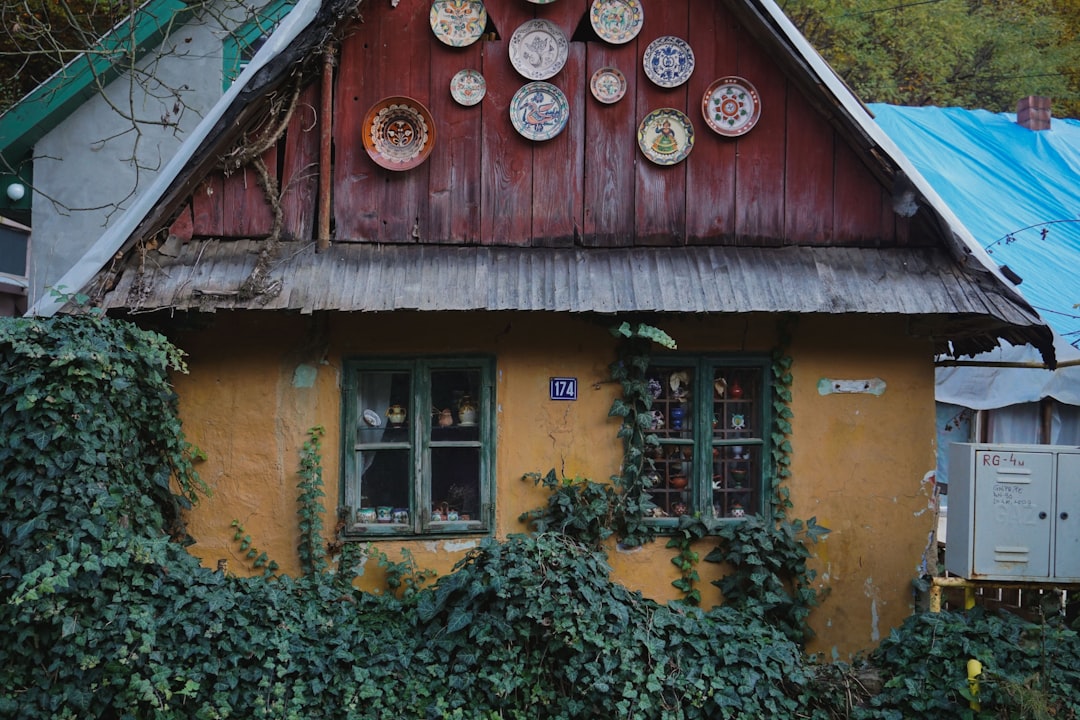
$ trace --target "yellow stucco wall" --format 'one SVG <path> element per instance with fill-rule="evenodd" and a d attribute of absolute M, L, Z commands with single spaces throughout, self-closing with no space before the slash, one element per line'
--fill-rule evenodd
<path fill-rule="evenodd" d="M 233 572 L 243 573 L 247 565 L 232 538 L 231 521 L 239 520 L 258 547 L 291 573 L 298 573 L 296 491 L 299 450 L 310 426 L 325 426 L 323 463 L 329 533 L 339 491 L 342 358 L 363 354 L 481 352 L 496 356 L 497 452 L 496 534 L 500 536 L 528 530 L 517 518 L 522 512 L 545 504 L 545 492 L 520 478 L 526 473 L 554 468 L 563 475 L 606 479 L 618 470 L 621 447 L 615 436 L 619 423 L 606 415 L 619 386 L 605 381 L 616 343 L 609 333 L 610 319 L 519 313 L 455 314 L 347 314 L 303 316 L 268 313 L 217 313 L 203 329 L 174 333 L 173 340 L 189 354 L 190 375 L 176 377 L 186 433 L 208 456 L 198 469 L 214 493 L 190 514 L 189 529 L 197 541 L 191 550 L 211 567 L 224 558 Z M 933 524 L 929 488 L 922 479 L 934 464 L 933 373 L 929 343 L 907 336 L 899 319 L 810 317 L 799 320 L 792 336 L 794 429 L 791 489 L 795 518 L 815 516 L 833 532 L 816 549 L 821 580 L 831 593 L 811 618 L 818 637 L 809 649 L 845 655 L 871 647 L 911 612 L 911 580 L 918 574 Z M 685 351 L 769 351 L 777 341 L 774 317 L 657 319 Z M 662 541 L 631 552 L 613 551 L 610 558 L 617 580 L 658 600 L 676 598 L 671 552 Z M 380 549 L 395 559 L 408 546 L 420 564 L 444 574 L 477 542 L 475 538 L 380 541 Z M 820 379 L 882 379 L 886 388 L 882 394 L 818 394 Z M 580 386 L 577 402 L 554 402 L 547 399 L 550 376 L 577 376 Z M 699 567 L 705 601 L 720 599 L 709 582 L 721 569 L 705 562 Z M 360 583 L 378 584 L 378 572 L 366 572 Z"/>

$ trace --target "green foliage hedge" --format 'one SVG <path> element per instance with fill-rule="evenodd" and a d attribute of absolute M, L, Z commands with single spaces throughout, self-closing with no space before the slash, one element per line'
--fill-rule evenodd
<path fill-rule="evenodd" d="M 547 532 L 484 543 L 430 588 L 406 581 L 403 596 L 356 592 L 345 573 L 315 572 L 297 579 L 235 578 L 202 567 L 183 547 L 182 511 L 202 490 L 191 464 L 195 453 L 181 432 L 168 373 L 183 370 L 182 356 L 162 338 L 125 323 L 91 317 L 0 321 L 0 717 L 22 718 L 701 718 L 958 717 L 964 712 L 962 662 L 970 652 L 987 656 L 988 677 L 983 716 L 1018 707 L 1017 688 L 1047 687 L 1058 718 L 1076 717 L 1075 700 L 1063 700 L 1076 681 L 1076 636 L 1065 630 L 973 615 L 919 616 L 881 647 L 873 660 L 887 669 L 889 680 L 881 694 L 850 709 L 840 682 L 846 668 L 809 663 L 798 645 L 759 614 L 723 606 L 706 611 L 683 603 L 660 605 L 611 581 L 603 553 L 564 534 Z M 316 498 L 319 484 L 315 467 L 303 467 L 303 493 Z M 1032 684 L 1035 672 L 1050 681 Z"/>

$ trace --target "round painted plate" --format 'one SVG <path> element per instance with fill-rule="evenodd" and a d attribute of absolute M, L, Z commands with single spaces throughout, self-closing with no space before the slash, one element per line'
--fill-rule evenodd
<path fill-rule="evenodd" d="M 565 127 L 569 114 L 569 106 L 565 95 L 560 89 L 547 82 L 532 82 L 521 87 L 513 97 L 510 103 L 510 113 L 512 124 L 522 136 L 535 141 L 548 140 L 559 134 Z"/>
<path fill-rule="evenodd" d="M 456 47 L 468 46 L 480 38 L 484 31 L 487 21 L 487 12 L 482 0 L 434 0 L 430 10 L 430 25 L 436 37 L 445 44 Z"/>
<path fill-rule="evenodd" d="M 675 108 L 661 108 L 651 112 L 640 123 L 637 136 L 639 148 L 650 161 L 660 165 L 674 165 L 686 158 L 694 147 L 694 128 L 688 116 Z"/>
<path fill-rule="evenodd" d="M 568 50 L 568 43 L 564 33 L 556 24 L 544 19 L 534 19 L 524 23 L 515 30 L 509 42 L 509 54 L 512 65 L 523 77 L 533 80 L 543 80 L 551 77 L 561 70 L 567 60 Z"/>
<path fill-rule="evenodd" d="M 650 43 L 643 56 L 643 67 L 648 78 L 660 87 L 671 88 L 681 85 L 688 80 L 694 70 L 695 62 L 693 52 L 686 41 L 674 36 L 662 36 Z"/>
<path fill-rule="evenodd" d="M 593 0 L 590 10 L 590 22 L 597 35 L 604 41 L 615 44 L 622 44 L 628 42 L 637 36 L 643 26 L 643 10 L 639 0 Z"/>
<path fill-rule="evenodd" d="M 723 136 L 736 137 L 746 133 L 753 128 L 759 118 L 761 110 L 760 98 L 754 86 L 741 77 L 730 76 L 718 79 L 711 83 L 705 92 L 702 101 L 702 111 L 706 124 L 713 130 Z"/>
<path fill-rule="evenodd" d="M 528 2 L 535 4 L 548 4 L 555 1 L 556 0 L 528 0 Z"/>
<path fill-rule="evenodd" d="M 590 88 L 593 95 L 598 101 L 607 104 L 615 103 L 623 97 L 627 88 L 625 76 L 615 67 L 602 67 L 593 73 L 590 83 Z"/>
<path fill-rule="evenodd" d="M 431 115 L 425 106 L 412 98 L 393 96 L 379 101 L 368 110 L 363 123 L 363 143 L 370 157 L 381 167 L 397 171 L 410 169 L 422 163 L 430 153 L 435 141 L 435 128 Z"/>
<path fill-rule="evenodd" d="M 450 91 L 453 99 L 461 105 L 472 106 L 480 102 L 486 93 L 486 83 L 484 77 L 479 71 L 472 69 L 463 69 L 456 73 L 451 80 Z"/>

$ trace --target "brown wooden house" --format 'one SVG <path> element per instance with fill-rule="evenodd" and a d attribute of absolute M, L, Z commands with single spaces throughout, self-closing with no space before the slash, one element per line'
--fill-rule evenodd
<path fill-rule="evenodd" d="M 190 375 L 176 378 L 187 433 L 209 455 L 201 471 L 216 493 L 192 513 L 194 551 L 211 564 L 235 554 L 229 523 L 237 518 L 280 563 L 294 571 L 296 458 L 308 427 L 325 426 L 327 495 L 342 508 L 346 538 L 410 548 L 421 562 L 444 572 L 482 537 L 526 531 L 518 516 L 546 499 L 522 474 L 547 470 L 602 479 L 618 472 L 622 448 L 608 410 L 619 388 L 607 381 L 617 345 L 608 328 L 625 320 L 641 320 L 671 333 L 680 347 L 653 356 L 658 436 L 655 523 L 695 511 L 715 525 L 767 508 L 776 485 L 772 355 L 777 349 L 791 358 L 791 491 L 795 516 L 816 518 L 833 532 L 817 549 L 820 580 L 833 591 L 813 620 L 821 647 L 849 652 L 868 647 L 911 611 L 910 579 L 933 568 L 934 355 L 977 353 L 1004 339 L 1036 345 L 1053 360 L 1050 332 L 773 3 L 760 0 L 381 0 L 361 3 L 302 1 L 195 136 L 155 192 L 68 274 L 67 286 L 86 288 L 107 310 L 162 329 L 190 354 Z M 617 579 L 658 598 L 676 597 L 669 551 L 656 543 L 633 551 L 612 548 Z M 728 133 L 712 130 L 702 107 L 720 86 L 756 89 L 747 106 L 759 114 L 753 126 Z M 380 110 L 402 102 L 413 109 L 404 144 L 418 151 L 400 162 L 390 151 L 365 149 Z M 538 81 L 521 70 L 521 29 L 538 20 L 555 39 L 552 75 Z M 522 87 L 546 81 L 566 97 L 559 131 L 523 116 Z M 453 98 L 451 82 L 464 69 L 483 76 L 486 94 L 475 105 Z M 685 124 L 676 146 L 655 150 L 657 110 Z M 590 80 L 603 68 L 616 68 L 626 80 L 621 99 L 593 91 Z M 462 14 L 479 28 L 439 29 L 445 12 Z"/>

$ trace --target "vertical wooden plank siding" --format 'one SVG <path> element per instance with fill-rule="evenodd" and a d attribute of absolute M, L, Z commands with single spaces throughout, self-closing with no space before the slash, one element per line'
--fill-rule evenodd
<path fill-rule="evenodd" d="M 735 196 L 737 139 L 719 135 L 706 124 L 702 107 L 705 93 L 714 80 L 730 75 L 736 75 L 739 37 L 745 33 L 723 4 L 705 1 L 692 3 L 688 40 L 695 53 L 696 68 L 688 83 L 688 114 L 694 124 L 697 136 L 695 147 L 687 163 L 687 180 L 686 235 L 688 244 L 728 244 L 733 241 Z"/>
<path fill-rule="evenodd" d="M 222 235 L 226 237 L 243 238 L 265 237 L 270 233 L 272 226 L 272 213 L 266 195 L 267 191 L 254 167 L 249 165 L 241 168 L 225 176 L 223 184 L 223 204 L 229 211 L 223 215 Z M 277 179 L 277 144 L 263 152 L 262 159 L 271 177 Z"/>
<path fill-rule="evenodd" d="M 318 81 L 311 83 L 302 91 L 297 108 L 290 120 L 283 151 L 282 188 L 283 234 L 289 239 L 307 240 L 313 238 L 315 221 L 318 185 L 319 141 L 321 124 L 331 119 L 319 117 L 320 97 L 320 85 Z"/>
<path fill-rule="evenodd" d="M 341 59 L 336 78 L 333 137 L 334 153 L 333 184 L 333 215 L 336 227 L 335 237 L 337 241 L 369 241 L 378 238 L 378 210 L 373 200 L 376 188 L 376 165 L 366 154 L 361 133 L 364 116 L 377 91 L 373 86 L 385 71 L 381 65 L 381 16 L 387 9 L 374 6 L 365 9 L 366 21 L 356 23 L 341 43 Z"/>
<path fill-rule="evenodd" d="M 622 45 L 596 38 L 588 18 L 591 0 L 539 3 L 522 0 L 485 0 L 490 26 L 497 34 L 460 49 L 442 44 L 429 27 L 430 0 L 365 3 L 362 19 L 344 33 L 335 78 L 333 125 L 334 158 L 332 207 L 336 241 L 609 247 L 640 245 L 904 244 L 911 241 L 911 222 L 893 214 L 890 195 L 856 153 L 741 26 L 724 3 L 711 0 L 643 0 L 644 24 L 636 39 Z M 510 64 L 508 41 L 522 23 L 538 16 L 555 22 L 570 39 L 569 58 L 560 72 L 548 80 L 567 95 L 571 112 L 566 129 L 550 141 L 531 141 L 516 133 L 509 115 L 510 100 L 527 81 Z M 368 157 L 363 144 L 363 118 L 375 103 L 388 96 L 408 96 L 431 110 L 436 139 L 428 161 L 406 171 L 385 170 Z M 281 149 L 286 237 L 311 238 L 317 204 L 317 86 L 306 89 Z M 257 236 L 269 230 L 269 210 L 251 170 L 230 177 L 210 176 L 192 194 L 192 231 L 195 236 Z M 706 126 L 701 99 L 712 81 L 730 75 L 743 77 L 758 89 L 763 110 L 757 126 L 739 138 L 722 137 Z M 685 160 L 673 166 L 655 165 L 638 150 L 636 133 L 645 115 L 665 106 L 685 112 L 695 128 L 695 148 Z M 645 76 L 641 60 L 649 42 L 666 34 L 686 39 L 695 53 L 695 70 L 686 84 L 666 90 Z M 604 65 L 620 68 L 628 82 L 626 95 L 613 105 L 599 103 L 588 89 L 592 74 Z M 476 106 L 458 106 L 448 91 L 453 74 L 468 68 L 480 70 L 486 80 L 487 96 Z"/>
<path fill-rule="evenodd" d="M 528 2 L 486 3 L 489 15 L 497 27 L 498 39 L 484 43 L 484 73 L 490 105 L 495 111 L 483 115 L 482 147 L 480 236 L 482 244 L 528 245 L 531 240 L 533 165 L 533 142 L 520 135 L 510 123 L 509 109 L 514 93 L 527 82 L 520 76 L 509 61 L 508 46 L 513 33 L 522 23 L 534 18 L 534 5 Z"/>
<path fill-rule="evenodd" d="M 785 244 L 828 244 L 833 232 L 833 213 L 834 181 L 832 175 L 835 134 L 828 122 L 813 109 L 808 102 L 794 86 L 788 85 L 785 198 Z"/>
<path fill-rule="evenodd" d="M 429 3 L 422 0 L 404 1 L 384 14 L 382 26 L 381 70 L 376 81 L 377 95 L 369 99 L 368 107 L 387 97 L 403 96 L 417 100 L 431 111 L 432 104 L 431 73 L 430 65 L 432 41 L 438 42 L 430 30 Z M 375 172 L 377 181 L 378 240 L 382 242 L 401 243 L 417 242 L 421 236 L 420 217 L 427 217 L 428 180 L 432 165 L 427 161 L 409 170 L 399 171 L 378 167 Z"/>
<path fill-rule="evenodd" d="M 586 128 L 584 147 L 584 178 L 583 201 L 584 207 L 583 244 L 587 246 L 612 247 L 632 245 L 634 240 L 634 214 L 629 211 L 633 206 L 636 180 L 635 164 L 642 160 L 635 140 L 638 121 L 635 111 L 639 76 L 638 45 L 636 39 L 620 45 L 598 42 L 588 42 L 585 82 L 589 82 L 594 72 L 600 68 L 610 66 L 619 69 L 627 79 L 626 95 L 617 103 L 605 104 L 598 101 L 589 92 L 583 109 Z"/>
<path fill-rule="evenodd" d="M 224 203 L 223 178 L 220 172 L 213 172 L 198 184 L 192 196 L 193 228 L 193 235 L 198 236 L 221 237 L 224 225 L 223 217 L 227 207 Z"/>
<path fill-rule="evenodd" d="M 586 130 L 585 97 L 587 93 L 585 76 L 586 50 L 584 43 L 573 41 L 576 26 L 588 8 L 587 0 L 562 0 L 545 5 L 536 5 L 536 15 L 557 25 L 565 35 L 569 45 L 567 61 L 562 69 L 547 81 L 560 89 L 567 97 L 570 113 L 566 127 L 553 139 L 533 143 L 533 159 L 532 244 L 544 246 L 570 246 L 581 232 L 583 205 L 583 148 Z"/>
<path fill-rule="evenodd" d="M 637 245 L 677 245 L 685 242 L 687 164 L 693 157 L 693 150 L 689 157 L 675 165 L 663 166 L 653 163 L 639 153 L 637 165 L 634 207 Z M 651 42 L 660 37 L 671 35 L 687 40 L 690 14 L 688 4 L 679 2 L 654 2 L 645 6 L 644 26 L 637 39 L 639 51 L 635 71 L 639 78 L 635 117 L 638 123 L 652 111 L 662 108 L 672 108 L 688 113 L 686 83 L 674 88 L 661 88 L 648 79 L 644 72 L 641 58 Z M 701 124 L 690 115 L 696 134 L 700 134 Z M 637 144 L 636 132 L 631 141 Z"/>
<path fill-rule="evenodd" d="M 483 115 L 497 112 L 488 96 L 475 106 L 463 106 L 454 101 L 450 94 L 451 79 L 459 70 L 472 69 L 482 73 L 482 57 L 483 41 L 461 48 L 451 47 L 436 40 L 431 45 L 431 109 L 437 130 L 436 148 L 427 161 L 429 165 L 427 221 L 420 233 L 420 242 L 459 244 L 479 243 L 480 183 Z"/>
<path fill-rule="evenodd" d="M 786 109 L 787 79 L 770 57 L 747 34 L 739 37 L 738 75 L 749 79 L 758 91 L 762 107 L 758 123 L 752 130 L 739 138 L 737 168 L 735 233 L 739 242 L 747 244 L 773 244 L 784 235 L 785 154 L 787 125 Z"/>
<path fill-rule="evenodd" d="M 835 156 L 836 188 L 834 219 L 834 244 L 863 244 L 880 245 L 881 211 L 881 186 L 873 178 L 869 171 L 850 147 L 844 144 L 837 144 Z"/>
<path fill-rule="evenodd" d="M 581 81 L 585 64 L 585 49 L 582 43 L 572 43 L 569 49 L 567 63 L 563 70 L 548 81 L 556 85 L 566 95 L 571 112 L 566 127 L 554 138 L 533 144 L 532 240 L 534 245 L 553 246 L 568 246 L 573 244 L 575 233 L 580 233 L 582 204 L 583 157 L 581 149 L 585 138 L 585 115 L 582 111 L 585 103 L 585 89 Z"/>
<path fill-rule="evenodd" d="M 497 110 L 483 116 L 483 144 L 481 180 L 481 244 L 528 245 L 531 237 L 533 162 L 533 142 L 520 135 L 510 124 L 509 109 L 514 94 L 525 82 L 507 61 L 507 39 L 485 43 L 484 71 L 492 107 Z"/>

